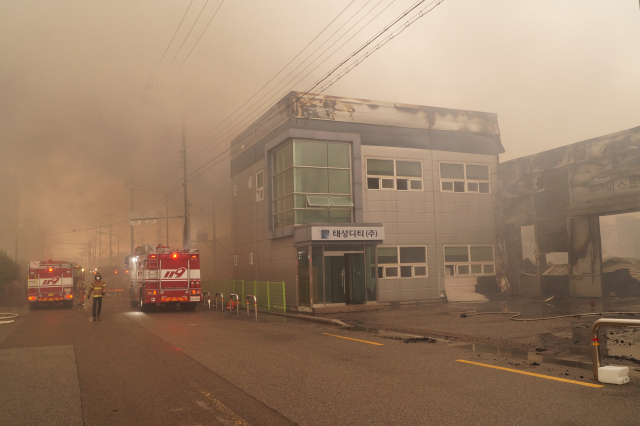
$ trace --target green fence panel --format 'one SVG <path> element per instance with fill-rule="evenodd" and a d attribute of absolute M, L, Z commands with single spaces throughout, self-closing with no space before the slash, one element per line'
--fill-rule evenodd
<path fill-rule="evenodd" d="M 246 307 L 246 296 L 251 294 L 256 296 L 259 310 L 287 312 L 286 311 L 285 282 L 232 280 L 206 280 L 201 283 L 203 292 L 208 291 L 213 299 L 216 293 L 222 293 L 227 304 L 231 293 L 238 294 L 240 303 L 242 307 Z"/>

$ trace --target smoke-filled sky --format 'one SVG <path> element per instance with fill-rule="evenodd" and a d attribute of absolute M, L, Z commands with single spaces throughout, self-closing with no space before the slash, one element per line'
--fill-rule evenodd
<path fill-rule="evenodd" d="M 0 0 L 0 142 L 3 148 L 0 166 L 19 177 L 21 192 L 21 224 L 26 230 L 42 227 L 49 252 L 56 257 L 75 257 L 92 231 L 82 231 L 108 222 L 110 205 L 114 222 L 127 222 L 130 186 L 167 192 L 179 182 L 181 125 L 184 116 L 187 128 L 189 170 L 195 170 L 225 151 L 230 137 L 248 123 L 252 115 L 234 116 L 204 138 L 200 138 L 239 108 L 241 113 L 274 87 L 256 106 L 267 107 L 289 90 L 303 90 L 413 4 L 414 0 L 327 0 L 320 2 L 293 0 L 133 0 L 20 0 Z M 637 102 L 640 97 L 640 11 L 636 0 L 541 0 L 533 2 L 498 0 L 445 0 L 327 90 L 328 95 L 496 112 L 506 152 L 505 160 L 640 125 Z M 229 174 L 227 161 L 192 179 L 192 208 L 201 215 L 193 218 L 194 231 L 210 226 L 210 184 Z M 165 210 L 160 194 L 136 192 L 136 211 Z M 157 242 L 157 228 L 147 225 L 136 229 L 136 239 Z M 122 223 L 112 229 L 120 236 L 122 252 L 129 247 L 128 224 Z M 309 43 L 308 47 L 252 101 L 241 107 Z M 171 215 L 180 214 L 180 188 L 170 198 Z M 180 219 L 173 219 L 171 231 L 173 243 L 179 243 Z M 289 80 L 328 47 L 329 51 L 295 79 Z M 280 86 L 274 85 L 302 63 Z M 184 21 L 170 43 L 184 14 Z"/>

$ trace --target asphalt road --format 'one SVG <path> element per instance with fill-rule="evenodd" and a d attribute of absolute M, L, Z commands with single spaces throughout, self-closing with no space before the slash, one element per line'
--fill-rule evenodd
<path fill-rule="evenodd" d="M 144 314 L 129 306 L 127 300 L 105 299 L 102 322 L 90 323 L 90 313 L 82 309 L 18 310 L 21 315 L 14 324 L 0 326 L 0 424 L 169 425 L 272 425 L 289 424 L 312 425 L 571 425 L 638 424 L 640 387 L 635 382 L 629 385 L 596 387 L 583 386 L 596 384 L 588 371 L 550 365 L 532 366 L 522 361 L 464 350 L 441 343 L 406 343 L 372 334 L 262 314 L 257 322 L 242 315 L 209 311 L 184 312 L 164 310 Z M 494 366 L 577 382 L 573 383 L 488 367 Z"/>

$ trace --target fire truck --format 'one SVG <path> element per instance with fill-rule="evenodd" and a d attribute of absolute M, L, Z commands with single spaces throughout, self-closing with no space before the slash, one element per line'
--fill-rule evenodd
<path fill-rule="evenodd" d="M 63 308 L 72 308 L 74 297 L 73 291 L 74 283 L 72 271 L 72 263 L 65 261 L 57 261 L 50 260 L 46 261 L 29 261 L 28 284 L 28 295 L 29 309 L 34 309 L 40 305 L 58 303 L 62 302 Z"/>
<path fill-rule="evenodd" d="M 195 310 L 196 306 L 201 299 L 200 267 L 199 250 L 195 249 L 189 249 L 179 250 L 159 245 L 155 247 L 148 245 L 136 247 L 133 255 L 125 257 L 125 265 L 130 271 L 130 299 L 132 307 L 139 307 L 143 311 L 147 311 L 151 308 L 158 305 L 167 305 L 175 307 L 179 304 L 181 310 Z"/>

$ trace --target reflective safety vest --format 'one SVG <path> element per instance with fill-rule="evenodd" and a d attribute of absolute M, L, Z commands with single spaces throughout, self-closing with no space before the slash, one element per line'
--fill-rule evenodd
<path fill-rule="evenodd" d="M 106 291 L 106 284 L 104 281 L 100 280 L 101 281 L 93 281 L 90 285 L 89 295 L 90 294 L 92 294 L 94 298 L 99 297 L 103 297 Z"/>

